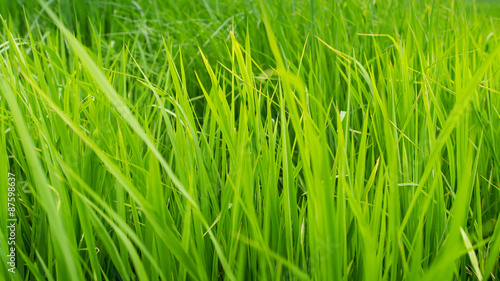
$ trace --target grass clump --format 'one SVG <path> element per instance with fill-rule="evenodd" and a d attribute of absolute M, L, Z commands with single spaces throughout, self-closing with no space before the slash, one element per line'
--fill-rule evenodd
<path fill-rule="evenodd" d="M 6 280 L 496 280 L 500 275 L 500 167 L 500 6 L 494 1 L 454 1 L 450 0 L 394 1 L 349 0 L 339 1 L 219 1 L 99 1 L 28 0 L 0 2 L 2 29 L 0 33 L 0 182 L 8 184 L 8 173 L 17 175 L 16 219 L 16 273 L 8 272 L 8 228 L 0 230 L 1 272 Z M 1 191 L 0 225 L 8 225 L 7 192 Z"/>

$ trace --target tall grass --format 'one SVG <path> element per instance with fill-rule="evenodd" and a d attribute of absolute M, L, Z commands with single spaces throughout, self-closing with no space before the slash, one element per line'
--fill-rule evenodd
<path fill-rule="evenodd" d="M 500 88 L 500 5 L 492 1 L 425 0 L 421 1 L 324 0 L 192 1 L 105 1 L 21 0 L 0 2 L 2 25 L 0 35 L 0 178 L 1 186 L 0 235 L 1 280 L 497 280 L 500 276 Z M 16 274 L 8 271 L 7 187 L 9 173 L 16 174 L 18 195 L 16 203 Z"/>

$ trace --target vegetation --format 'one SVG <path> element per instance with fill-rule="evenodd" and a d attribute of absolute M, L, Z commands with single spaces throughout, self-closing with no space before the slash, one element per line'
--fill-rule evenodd
<path fill-rule="evenodd" d="M 1 29 L 0 34 L 0 207 L 0 273 L 7 280 L 489 280 L 500 278 L 500 83 L 500 5 L 494 1 L 438 0 L 335 0 L 285 1 L 91 0 L 0 0 Z M 13 174 L 16 182 L 16 273 L 9 272 L 8 185 Z"/>

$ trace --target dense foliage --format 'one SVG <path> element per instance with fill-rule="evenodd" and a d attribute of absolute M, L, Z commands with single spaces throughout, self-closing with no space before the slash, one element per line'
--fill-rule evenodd
<path fill-rule="evenodd" d="M 497 280 L 500 276 L 499 260 L 500 242 L 500 88 L 500 4 L 493 1 L 439 0 L 309 0 L 236 0 L 135 0 L 12 0 L 0 2 L 1 27 L 0 36 L 0 225 L 0 273 L 7 280 L 436 280 Z M 8 184 L 13 176 L 16 183 L 16 273 L 8 272 Z"/>

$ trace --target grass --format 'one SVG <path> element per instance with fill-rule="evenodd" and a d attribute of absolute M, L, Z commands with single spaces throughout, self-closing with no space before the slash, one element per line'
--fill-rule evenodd
<path fill-rule="evenodd" d="M 500 115 L 500 5 L 494 1 L 425 0 L 421 1 L 316 0 L 196 1 L 110 1 L 19 0 L 1 1 L 0 62 L 0 182 L 6 191 L 10 173 L 16 176 L 16 271 L 8 272 L 8 192 L 1 191 L 0 280 L 470 280 L 497 280 L 500 276 Z"/>

